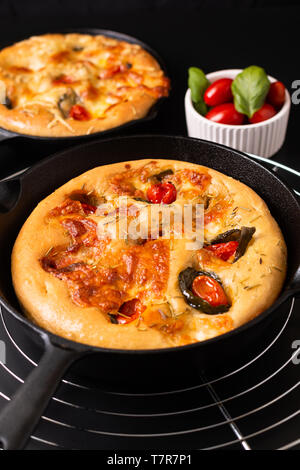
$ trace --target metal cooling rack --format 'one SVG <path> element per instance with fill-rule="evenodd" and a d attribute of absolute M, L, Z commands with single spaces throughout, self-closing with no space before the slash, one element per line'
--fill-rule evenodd
<path fill-rule="evenodd" d="M 179 384 L 168 389 L 157 382 L 151 390 L 111 389 L 65 377 L 50 402 L 27 446 L 28 449 L 104 449 L 108 450 L 151 449 L 282 449 L 300 449 L 300 365 L 296 359 L 300 358 L 300 347 L 293 349 L 294 340 L 300 339 L 299 301 L 293 298 L 284 304 L 279 322 L 271 336 L 256 352 L 232 368 L 228 367 L 221 373 L 200 374 L 192 384 Z M 36 365 L 37 361 L 20 338 L 16 338 L 5 315 L 0 314 L 0 339 L 5 340 L 6 349 L 7 364 L 0 363 L 0 410 L 12 396 L 27 375 Z M 259 157 L 252 156 L 275 171 L 282 173 L 298 195 L 300 173 L 282 164 Z"/>

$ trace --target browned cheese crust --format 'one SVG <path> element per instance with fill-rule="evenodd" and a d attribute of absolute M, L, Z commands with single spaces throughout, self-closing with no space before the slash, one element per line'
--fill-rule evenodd
<path fill-rule="evenodd" d="M 12 255 L 12 276 L 15 290 L 23 309 L 32 321 L 51 332 L 78 342 L 97 346 L 126 349 L 146 349 L 172 347 L 204 340 L 227 332 L 247 322 L 264 311 L 277 299 L 285 279 L 287 254 L 282 233 L 263 200 L 251 189 L 242 183 L 210 168 L 178 161 L 156 159 L 135 161 L 102 166 L 91 170 L 71 180 L 39 203 L 25 223 L 16 240 Z M 186 239 L 169 238 L 160 234 L 156 239 L 137 242 L 128 238 L 120 240 L 96 240 L 94 228 L 99 222 L 111 223 L 109 217 L 119 209 L 117 198 L 121 195 L 128 196 L 132 218 L 154 205 L 146 202 L 149 187 L 160 172 L 166 172 L 161 182 L 175 185 L 177 198 L 173 204 L 203 203 L 205 208 L 204 247 L 196 250 L 187 249 Z M 188 267 L 217 275 L 230 302 L 228 311 L 211 315 L 191 307 L 186 301 L 179 286 L 178 275 Z M 215 237 L 227 231 L 243 227 L 254 227 L 255 231 L 243 255 L 234 263 L 232 257 L 224 261 L 210 251 L 209 245 Z M 108 201 L 113 205 L 112 213 L 93 213 L 92 204 Z M 129 302 L 139 309 L 133 321 L 128 321 L 128 311 L 121 306 Z M 124 324 L 116 322 L 115 318 L 125 318 Z M 122 311 L 123 317 L 117 314 Z"/>
<path fill-rule="evenodd" d="M 57 137 L 84 135 L 110 129 L 136 119 L 143 118 L 158 99 L 169 94 L 169 81 L 155 59 L 138 45 L 125 42 L 99 35 L 95 36 L 80 34 L 47 34 L 40 36 L 35 36 L 6 48 L 0 52 L 0 103 L 0 126 L 5 129 L 31 135 Z"/>

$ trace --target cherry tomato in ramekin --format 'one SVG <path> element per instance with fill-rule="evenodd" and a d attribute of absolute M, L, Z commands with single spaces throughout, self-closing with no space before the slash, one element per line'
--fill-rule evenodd
<path fill-rule="evenodd" d="M 245 116 L 236 110 L 233 103 L 224 103 L 213 108 L 206 114 L 206 118 L 215 122 L 223 124 L 235 125 L 239 125 L 243 124 Z"/>
<path fill-rule="evenodd" d="M 267 103 L 264 103 L 264 104 L 259 110 L 255 112 L 251 118 L 249 119 L 250 123 L 254 124 L 257 123 L 262 122 L 271 118 L 276 114 L 276 112 L 275 108 L 271 105 Z"/>
<path fill-rule="evenodd" d="M 278 81 L 271 83 L 269 91 L 267 97 L 266 101 L 277 109 L 280 109 L 283 105 L 285 101 L 285 87 L 283 83 L 279 81 Z"/>
<path fill-rule="evenodd" d="M 206 90 L 204 94 L 204 99 L 205 103 L 209 106 L 216 106 L 225 103 L 232 102 L 233 98 L 231 87 L 233 80 L 228 78 L 222 78 L 212 83 Z"/>

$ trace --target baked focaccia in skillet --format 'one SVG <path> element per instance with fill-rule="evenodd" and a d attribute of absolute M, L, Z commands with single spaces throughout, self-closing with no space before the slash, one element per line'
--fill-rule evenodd
<path fill-rule="evenodd" d="M 169 81 L 153 56 L 138 45 L 100 35 L 77 34 L 50 34 L 35 36 L 6 48 L 0 52 L 0 127 L 25 134 L 40 136 L 59 137 L 89 134 L 110 129 L 130 121 L 144 117 L 155 102 L 160 98 L 168 95 L 170 86 Z"/>
<path fill-rule="evenodd" d="M 251 189 L 239 181 L 206 167 L 179 161 L 154 159 L 133 161 L 97 167 L 71 180 L 39 203 L 25 223 L 16 240 L 12 255 L 12 275 L 15 290 L 22 307 L 30 319 L 47 330 L 75 341 L 97 346 L 125 349 L 141 349 L 173 347 L 204 340 L 228 332 L 258 315 L 273 303 L 281 290 L 285 278 L 287 253 L 282 233 L 263 200 Z M 171 207 L 183 208 L 187 204 L 204 207 L 204 245 L 192 249 L 187 244 L 187 233 L 176 237 L 175 222 L 171 220 L 169 233 L 165 233 L 161 218 L 155 238 L 143 226 L 144 216 L 154 208 Z M 139 219 L 142 236 L 134 237 L 127 231 L 124 236 L 113 236 L 111 229 L 121 222 L 125 214 L 130 223 Z M 99 227 L 110 227 L 107 231 L 99 237 Z M 127 204 L 125 212 L 121 201 L 126 197 Z"/>

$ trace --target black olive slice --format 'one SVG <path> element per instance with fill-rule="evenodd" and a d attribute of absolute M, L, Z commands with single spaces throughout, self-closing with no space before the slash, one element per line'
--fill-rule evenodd
<path fill-rule="evenodd" d="M 115 315 L 110 313 L 108 313 L 108 317 L 109 317 L 111 323 L 114 324 L 118 324 L 118 321 Z"/>
<path fill-rule="evenodd" d="M 153 175 L 148 179 L 151 181 L 156 182 L 160 182 L 166 177 L 174 174 L 173 170 L 171 169 L 167 169 L 155 175 Z"/>
<path fill-rule="evenodd" d="M 13 106 L 12 102 L 8 96 L 6 96 L 5 99 L 4 106 L 5 104 L 6 108 L 10 110 L 13 109 Z"/>
<path fill-rule="evenodd" d="M 239 240 L 239 244 L 236 251 L 234 259 L 234 262 L 238 260 L 239 258 L 243 256 L 252 237 L 256 230 L 256 228 L 254 227 L 243 227 L 242 226 Z"/>
<path fill-rule="evenodd" d="M 67 273 L 76 271 L 79 267 L 79 269 L 86 264 L 82 262 L 76 262 L 64 267 L 64 268 L 59 269 L 59 272 L 63 273 Z"/>
<path fill-rule="evenodd" d="M 204 210 L 207 210 L 209 207 L 211 198 L 207 196 L 205 196 L 204 203 Z"/>
<path fill-rule="evenodd" d="M 147 238 L 142 238 L 132 239 L 128 237 L 128 238 L 125 239 L 126 244 L 130 246 L 141 246 L 145 244 L 148 240 Z"/>
<path fill-rule="evenodd" d="M 221 281 L 215 273 L 202 271 L 198 271 L 191 267 L 189 267 L 179 273 L 179 286 L 187 304 L 196 309 L 204 313 L 211 315 L 215 315 L 221 313 L 227 312 L 231 306 L 229 303 L 225 305 L 215 306 L 211 306 L 208 302 L 203 299 L 199 297 L 194 295 L 192 291 L 192 285 L 195 278 L 202 275 L 207 276 L 213 279 L 219 283 L 222 288 L 223 288 Z"/>
<path fill-rule="evenodd" d="M 220 234 L 216 237 L 210 242 L 210 245 L 212 245 L 220 243 L 225 243 L 231 241 L 238 241 L 240 237 L 241 231 L 240 229 L 233 229 Z"/>
<path fill-rule="evenodd" d="M 67 195 L 68 198 L 75 201 L 79 201 L 80 203 L 87 204 L 93 206 L 98 206 L 102 203 L 104 202 L 102 197 L 98 197 L 96 193 L 94 191 L 89 193 L 87 193 L 82 190 L 76 190 L 71 193 Z"/>
<path fill-rule="evenodd" d="M 147 204 L 151 203 L 151 202 L 145 199 L 138 197 L 134 197 L 131 199 L 135 199 L 133 200 L 140 202 L 149 203 Z"/>
<path fill-rule="evenodd" d="M 84 49 L 83 46 L 75 46 L 71 49 L 75 52 L 80 52 Z"/>
<path fill-rule="evenodd" d="M 74 104 L 75 105 L 78 101 L 78 97 L 74 90 L 70 89 L 60 97 L 58 101 L 58 107 L 61 113 L 64 118 L 68 118 L 70 110 Z"/>
<path fill-rule="evenodd" d="M 210 244 L 211 245 L 233 241 L 238 241 L 239 244 L 235 253 L 234 262 L 235 262 L 242 256 L 243 256 L 252 237 L 256 230 L 256 227 L 244 227 L 244 226 L 240 229 L 233 229 L 220 234 L 211 241 Z"/>

